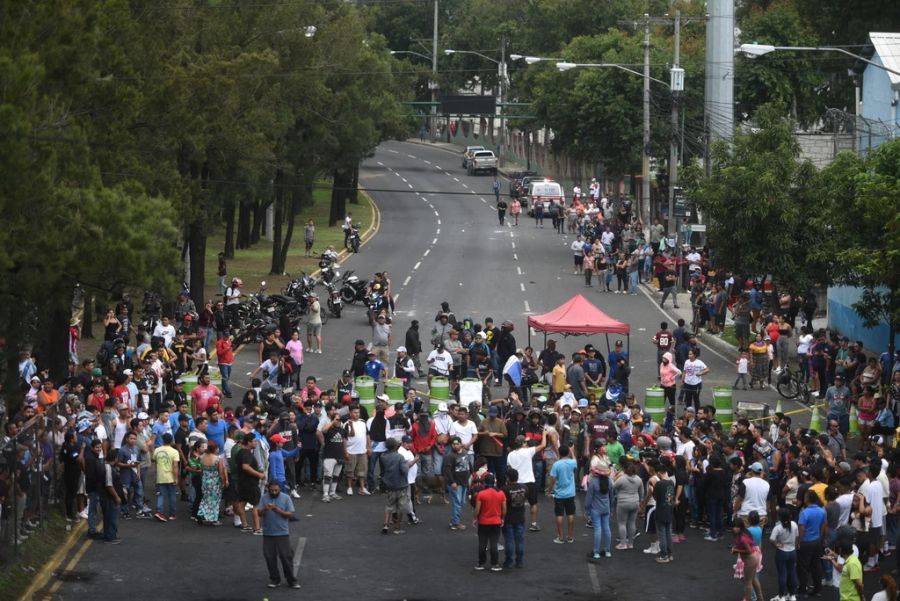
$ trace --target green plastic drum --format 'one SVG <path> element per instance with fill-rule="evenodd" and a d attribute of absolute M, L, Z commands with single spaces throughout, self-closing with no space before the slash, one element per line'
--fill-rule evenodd
<path fill-rule="evenodd" d="M 399 379 L 390 379 L 385 382 L 385 394 L 387 394 L 391 402 L 401 402 L 404 400 L 403 385 L 403 381 Z"/>
<path fill-rule="evenodd" d="M 665 412 L 666 412 L 664 391 L 661 387 L 655 386 L 651 386 L 646 389 L 645 396 L 645 408 L 655 424 L 663 425 L 665 419 Z"/>
<path fill-rule="evenodd" d="M 531 398 L 536 398 L 542 395 L 549 398 L 550 389 L 548 385 L 544 384 L 535 384 L 531 386 Z"/>
<path fill-rule="evenodd" d="M 355 379 L 354 389 L 358 392 L 360 405 L 366 408 L 370 416 L 373 416 L 375 411 L 375 381 L 371 378 L 367 376 L 360 376 Z"/>
<path fill-rule="evenodd" d="M 731 428 L 733 421 L 733 404 L 732 389 L 729 387 L 715 387 L 713 393 L 714 402 L 713 404 L 716 410 L 716 420 L 721 424 L 723 431 L 727 432 Z"/>
<path fill-rule="evenodd" d="M 437 376 L 432 378 L 429 393 L 432 400 L 443 401 L 447 401 L 449 398 L 449 378 Z"/>

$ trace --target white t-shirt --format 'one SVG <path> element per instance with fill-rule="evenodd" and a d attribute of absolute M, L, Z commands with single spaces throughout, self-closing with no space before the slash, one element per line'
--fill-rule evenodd
<path fill-rule="evenodd" d="M 708 368 L 699 358 L 694 360 L 686 360 L 683 368 L 684 378 L 684 384 L 695 385 L 702 383 L 702 377 L 699 373 Z"/>
<path fill-rule="evenodd" d="M 767 513 L 767 498 L 770 486 L 768 482 L 759 477 L 749 477 L 742 480 L 745 490 L 745 494 L 740 508 L 738 512 L 738 516 L 746 516 L 752 511 L 757 511 L 760 516 L 765 516 Z"/>
<path fill-rule="evenodd" d="M 887 593 L 884 591 L 880 591 L 874 594 L 870 601 L 890 601 L 888 598 Z"/>
<path fill-rule="evenodd" d="M 695 446 L 694 440 L 688 440 L 688 442 L 684 443 L 682 452 L 680 453 L 685 459 L 689 464 L 693 458 L 693 453 Z"/>
<path fill-rule="evenodd" d="M 872 528 L 877 528 L 882 527 L 885 513 L 885 508 L 883 498 L 883 489 L 881 483 L 876 479 L 865 484 L 861 489 L 861 491 L 865 497 L 867 503 L 871 506 L 872 510 L 870 518 Z"/>
<path fill-rule="evenodd" d="M 452 357 L 449 352 L 445 351 L 443 352 L 439 352 L 435 349 L 429 353 L 427 360 L 429 363 L 429 367 L 433 369 L 440 375 L 448 375 L 450 368 L 452 365 Z"/>
<path fill-rule="evenodd" d="M 471 421 L 467 420 L 465 425 L 460 424 L 458 421 L 451 424 L 450 429 L 450 437 L 458 436 L 460 439 L 463 445 L 469 444 L 473 437 L 477 436 L 477 426 Z M 467 454 L 472 455 L 474 454 L 474 444 L 468 448 Z"/>
<path fill-rule="evenodd" d="M 774 543 L 782 543 L 781 551 L 790 552 L 795 550 L 799 531 L 797 523 L 792 521 L 789 529 L 784 528 L 780 522 L 776 523 L 770 536 L 770 540 Z"/>
<path fill-rule="evenodd" d="M 811 334 L 807 334 L 799 336 L 798 346 L 797 350 L 798 354 L 808 354 L 810 346 L 814 339 Z"/>
<path fill-rule="evenodd" d="M 414 484 L 416 480 L 418 472 L 418 462 L 417 462 L 408 468 L 408 484 Z M 398 452 L 404 459 L 408 463 L 414 460 L 415 456 L 411 451 L 401 446 L 398 448 Z"/>
<path fill-rule="evenodd" d="M 116 449 L 120 449 L 122 445 L 125 434 L 130 430 L 130 424 L 120 418 L 116 420 L 114 435 L 113 446 Z"/>
<path fill-rule="evenodd" d="M 742 357 L 738 360 L 737 367 L 737 374 L 748 374 L 748 360 L 746 357 Z"/>
<path fill-rule="evenodd" d="M 605 231 L 601 236 L 601 243 L 605 246 L 611 245 L 615 237 L 614 233 L 610 231 Z"/>
<path fill-rule="evenodd" d="M 840 526 L 848 523 L 853 504 L 855 494 L 851 492 L 839 496 L 835 501 L 840 508 L 840 513 L 838 523 Z"/>
<path fill-rule="evenodd" d="M 686 259 L 690 264 L 688 269 L 695 270 L 699 270 L 700 268 L 701 255 L 696 252 L 692 252 L 687 255 Z"/>
<path fill-rule="evenodd" d="M 448 413 L 444 412 L 437 412 L 434 416 L 434 421 L 436 434 L 450 434 L 451 427 L 453 422 Z"/>
<path fill-rule="evenodd" d="M 367 450 L 367 445 L 366 436 L 367 432 L 366 423 L 360 419 L 358 420 L 349 420 L 347 423 L 348 430 L 352 427 L 352 436 L 347 436 L 347 454 L 354 455 L 365 454 Z"/>
<path fill-rule="evenodd" d="M 165 326 L 164 327 L 162 323 L 158 323 L 153 332 L 153 337 L 160 337 L 164 338 L 165 344 L 167 348 L 171 345 L 173 339 L 176 333 L 176 331 L 173 325 Z"/>
<path fill-rule="evenodd" d="M 583 241 L 577 239 L 573 241 L 570 247 L 572 251 L 574 256 L 582 256 L 584 243 Z"/>
<path fill-rule="evenodd" d="M 535 454 L 536 447 L 522 447 L 509 453 L 507 459 L 507 467 L 515 469 L 518 473 L 518 483 L 523 484 L 534 483 L 535 479 L 532 461 Z"/>

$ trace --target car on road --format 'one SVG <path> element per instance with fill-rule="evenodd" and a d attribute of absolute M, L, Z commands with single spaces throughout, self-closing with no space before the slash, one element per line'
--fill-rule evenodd
<path fill-rule="evenodd" d="M 536 203 L 542 203 L 544 214 L 548 214 L 554 205 L 565 205 L 565 200 L 564 191 L 561 184 L 548 178 L 541 178 L 530 182 L 524 196 L 526 200 L 523 204 L 527 208 L 529 216 L 532 216 Z"/>
<path fill-rule="evenodd" d="M 463 153 L 462 160 L 462 165 L 463 169 L 468 169 L 468 162 L 476 152 L 485 150 L 484 145 L 471 145 L 466 147 Z"/>
<path fill-rule="evenodd" d="M 472 157 L 468 161 L 467 171 L 468 175 L 475 175 L 479 172 L 487 171 L 496 175 L 498 168 L 498 159 L 492 150 L 482 150 L 474 152 Z"/>

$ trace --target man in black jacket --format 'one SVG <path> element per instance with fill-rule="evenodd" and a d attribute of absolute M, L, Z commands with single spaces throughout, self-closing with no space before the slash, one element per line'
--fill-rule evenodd
<path fill-rule="evenodd" d="M 351 363 L 351 368 L 354 378 L 366 375 L 365 369 L 365 365 L 368 359 L 368 353 L 364 341 L 360 339 L 355 340 L 354 354 Z"/>
<path fill-rule="evenodd" d="M 319 419 L 312 411 L 315 401 L 309 400 L 302 405 L 302 411 L 297 417 L 296 424 L 301 451 L 297 459 L 296 470 L 297 485 L 302 486 L 304 463 L 309 462 L 309 474 L 308 485 L 314 489 L 318 483 L 318 443 L 316 435 Z"/>
<path fill-rule="evenodd" d="M 496 351 L 498 355 L 500 369 L 504 367 L 507 361 L 516 351 L 516 341 L 512 333 L 514 328 L 513 322 L 508 321 L 504 321 L 501 326 L 497 339 Z M 495 376 L 497 375 L 495 371 Z"/>
<path fill-rule="evenodd" d="M 408 355 L 412 358 L 417 374 L 418 378 L 425 377 L 421 368 L 420 361 L 420 354 L 422 350 L 419 332 L 419 320 L 412 320 L 411 324 L 405 335 L 405 345 Z"/>

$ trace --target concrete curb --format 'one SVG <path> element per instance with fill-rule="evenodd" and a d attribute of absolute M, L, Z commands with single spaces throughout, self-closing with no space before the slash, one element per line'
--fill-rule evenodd
<path fill-rule="evenodd" d="M 37 594 L 47 586 L 54 575 L 61 568 L 64 561 L 71 551 L 81 539 L 87 527 L 86 521 L 82 520 L 77 523 L 68 534 L 66 541 L 55 551 L 38 572 L 32 582 L 19 599 L 22 601 L 30 601 L 37 598 Z M 85 544 L 90 543 L 92 539 L 86 539 Z"/>

